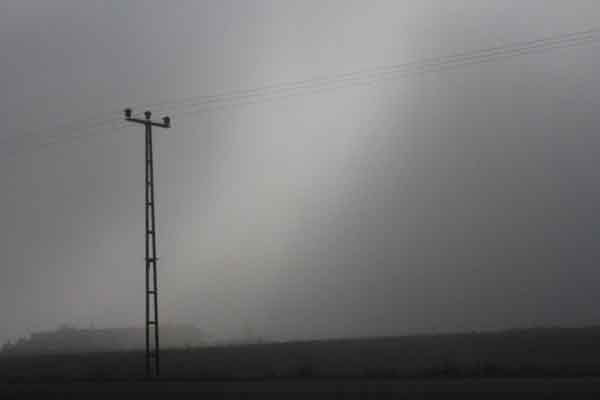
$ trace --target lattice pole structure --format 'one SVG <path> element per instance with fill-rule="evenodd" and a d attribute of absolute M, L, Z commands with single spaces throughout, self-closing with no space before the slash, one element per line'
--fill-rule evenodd
<path fill-rule="evenodd" d="M 169 117 L 164 117 L 161 122 L 151 121 L 151 111 L 144 112 L 145 119 L 133 118 L 131 109 L 125 109 L 125 120 L 131 122 L 144 125 L 145 129 L 145 268 L 145 358 L 146 378 L 151 379 L 160 376 L 160 352 L 158 311 L 157 246 L 156 214 L 155 201 L 154 164 L 152 127 L 171 128 L 171 122 Z"/>

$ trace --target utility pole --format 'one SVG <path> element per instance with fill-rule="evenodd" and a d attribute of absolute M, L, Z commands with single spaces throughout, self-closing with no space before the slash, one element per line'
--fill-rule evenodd
<path fill-rule="evenodd" d="M 171 127 L 170 117 L 163 117 L 162 123 L 151 121 L 151 111 L 144 112 L 145 119 L 132 118 L 132 110 L 128 108 L 124 112 L 126 121 L 144 125 L 145 129 L 145 267 L 145 304 L 146 308 L 145 327 L 145 356 L 146 378 L 151 379 L 160 375 L 158 305 L 157 262 L 157 245 L 155 220 L 156 216 L 154 189 L 154 176 L 152 130 L 153 126 L 167 129 Z M 151 338 L 151 332 L 152 328 L 154 334 L 153 342 Z"/>

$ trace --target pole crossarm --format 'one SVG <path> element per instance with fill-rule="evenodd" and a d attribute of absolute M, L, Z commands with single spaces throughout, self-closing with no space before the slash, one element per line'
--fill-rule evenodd
<path fill-rule="evenodd" d="M 146 125 L 148 124 L 152 126 L 163 128 L 167 129 L 171 127 L 170 122 L 170 121 L 166 123 L 164 121 L 163 123 L 152 121 L 136 118 L 126 118 L 126 121 L 142 124 Z M 164 117 L 167 118 L 169 117 Z"/>
<path fill-rule="evenodd" d="M 171 127 L 171 121 L 170 117 L 166 116 L 162 118 L 162 123 L 150 120 L 151 116 L 151 112 L 146 110 L 145 114 L 145 119 L 138 118 L 132 117 L 132 109 L 128 108 L 124 110 L 124 112 L 126 121 L 131 122 L 163 128 L 167 129 Z"/>

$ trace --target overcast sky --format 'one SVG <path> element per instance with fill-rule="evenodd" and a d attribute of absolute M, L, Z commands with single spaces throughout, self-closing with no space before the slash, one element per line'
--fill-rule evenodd
<path fill-rule="evenodd" d="M 369 85 L 345 85 L 334 90 L 300 91 L 284 98 L 259 98 L 244 106 L 217 107 L 193 113 L 180 102 L 170 110 L 174 127 L 167 132 L 155 130 L 161 323 L 191 322 L 215 338 L 237 337 L 247 332 L 275 340 L 456 331 L 554 325 L 600 324 L 600 119 L 599 45 L 595 42 L 435 72 L 404 75 Z M 596 1 L 505 0 L 283 1 L 157 1 L 3 0 L 0 4 L 0 115 L 2 119 L 0 158 L 0 254 L 0 341 L 67 324 L 84 327 L 142 326 L 144 317 L 143 134 L 141 126 L 123 126 L 119 109 L 154 104 L 157 118 L 165 103 L 193 97 L 365 70 L 591 29 L 600 28 L 600 7 Z M 117 120 L 91 129 L 93 121 Z"/>

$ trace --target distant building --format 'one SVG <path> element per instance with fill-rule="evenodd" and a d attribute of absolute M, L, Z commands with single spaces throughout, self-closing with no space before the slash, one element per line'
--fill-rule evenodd
<path fill-rule="evenodd" d="M 28 339 L 20 339 L 14 344 L 8 343 L 3 346 L 0 353 L 25 355 L 30 354 L 61 354 L 93 352 L 138 350 L 145 348 L 145 328 L 84 329 L 80 329 L 63 326 L 54 331 L 32 333 Z M 206 337 L 200 329 L 192 325 L 162 325 L 160 329 L 161 348 L 177 348 L 198 347 L 206 344 Z"/>

